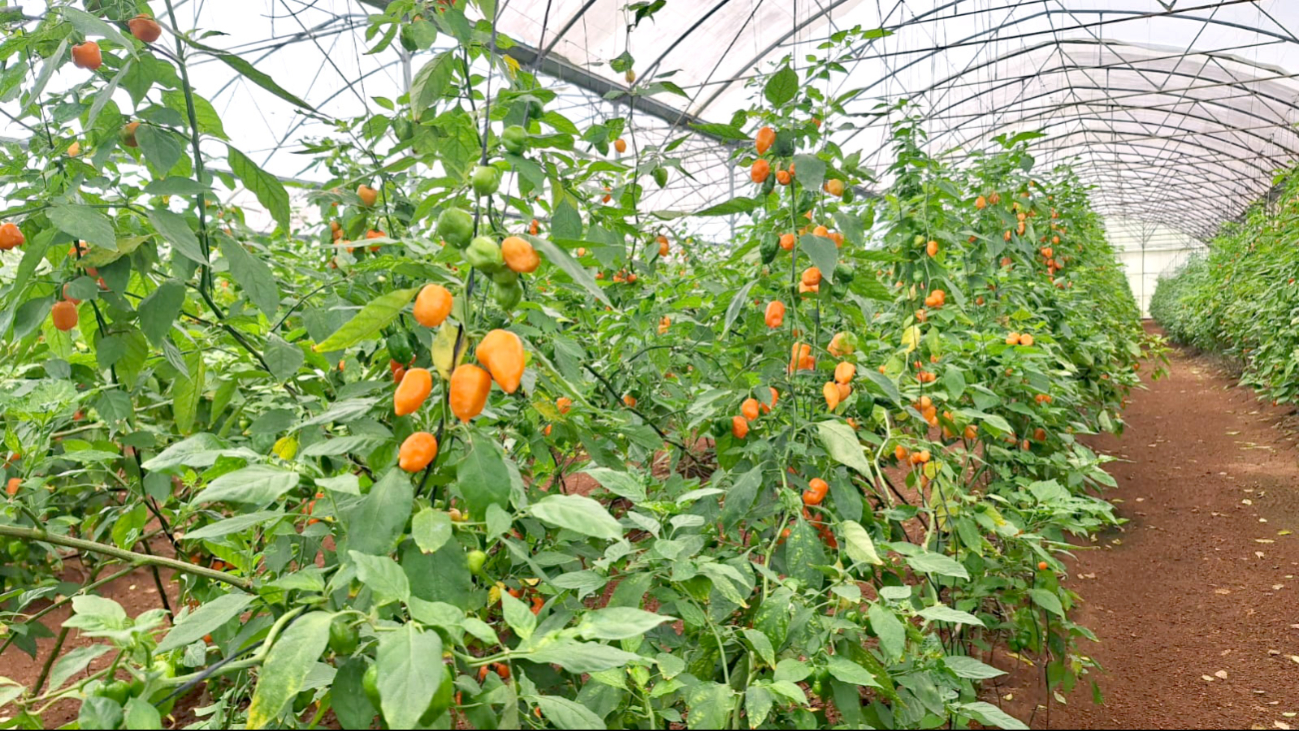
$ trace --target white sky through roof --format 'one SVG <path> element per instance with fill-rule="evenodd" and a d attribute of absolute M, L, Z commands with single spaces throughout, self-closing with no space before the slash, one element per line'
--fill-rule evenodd
<path fill-rule="evenodd" d="M 656 17 L 631 30 L 626 0 L 500 0 L 500 30 L 523 45 L 548 51 L 595 77 L 626 85 L 607 62 L 626 50 L 635 56 L 640 82 L 664 72 L 691 97 L 660 93 L 658 102 L 719 123 L 751 103 L 746 81 L 792 51 L 800 64 L 833 31 L 853 27 L 889 29 L 892 35 L 857 45 L 847 78 L 835 82 L 832 91 L 863 90 L 849 110 L 865 115 L 882 100 L 912 99 L 925 112 L 932 150 L 984 147 L 996 133 L 1042 129 L 1033 151 L 1043 166 L 1072 159 L 1102 214 L 1166 225 L 1202 240 L 1270 189 L 1274 172 L 1299 158 L 1299 79 L 1299 2 L 1289 0 L 669 0 Z M 408 74 L 429 59 L 426 53 L 405 61 L 394 47 L 367 56 L 366 16 L 378 10 L 357 0 L 176 0 L 180 25 L 223 33 L 205 42 L 237 52 L 330 118 L 354 117 L 377 107 L 374 97 L 396 98 L 404 90 Z M 238 77 L 225 65 L 210 59 L 193 67 L 194 86 L 220 111 L 228 134 L 256 161 L 277 175 L 323 180 L 296 151 L 302 141 L 327 134 L 329 127 L 304 117 L 289 104 Z M 647 206 L 691 211 L 748 191 L 747 176 L 728 162 L 728 149 L 700 138 L 677 150 L 693 178 L 677 176 Z M 860 115 L 835 137 L 847 150 L 860 149 L 877 170 L 888 160 L 887 121 Z M 579 124 L 626 112 L 567 80 L 554 82 L 562 97 L 555 107 Z M 682 119 L 657 119 L 637 111 L 637 132 L 645 140 L 667 140 L 689 129 Z M 3 119 L 0 136 L 23 139 L 28 132 Z M 28 16 L 44 13 L 44 2 L 17 0 Z M 67 87 L 80 81 L 67 71 L 49 88 Z M 724 239 L 724 223 L 711 230 Z"/>

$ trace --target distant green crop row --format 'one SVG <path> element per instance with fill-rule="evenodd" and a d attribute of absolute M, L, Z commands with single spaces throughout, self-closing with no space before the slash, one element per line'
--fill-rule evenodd
<path fill-rule="evenodd" d="M 1292 172 L 1283 180 L 1277 200 L 1254 205 L 1241 222 L 1229 224 L 1212 243 L 1208 252 L 1193 259 L 1175 276 L 1161 280 L 1151 302 L 1151 313 L 1173 340 L 1237 359 L 1244 367 L 1242 382 L 1278 403 L 1299 402 L 1299 265 L 1299 177 Z"/>

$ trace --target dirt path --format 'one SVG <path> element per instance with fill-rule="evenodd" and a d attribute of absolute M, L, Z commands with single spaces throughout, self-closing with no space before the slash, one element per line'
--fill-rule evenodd
<path fill-rule="evenodd" d="M 1292 409 L 1268 407 L 1205 358 L 1174 351 L 1169 376 L 1134 394 L 1126 419 L 1130 427 L 1121 439 L 1097 439 L 1093 446 L 1126 461 L 1109 466 L 1120 487 L 1111 494 L 1128 525 L 1098 537 L 1098 550 L 1081 551 L 1071 569 L 1071 587 L 1084 598 L 1078 621 L 1093 630 L 1102 642 L 1084 648 L 1108 671 L 1097 676 L 1106 703 L 1096 706 L 1082 687 L 1063 706 L 1052 701 L 1049 718 L 1051 728 L 1299 728 L 1299 584 L 1299 460 Z M 997 689 L 1003 706 L 1021 720 L 1033 715 L 1034 728 L 1048 727 L 1039 674 L 1016 672 Z"/>

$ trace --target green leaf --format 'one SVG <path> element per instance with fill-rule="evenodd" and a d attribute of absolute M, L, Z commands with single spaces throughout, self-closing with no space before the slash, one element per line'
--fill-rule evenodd
<path fill-rule="evenodd" d="M 750 212 L 762 205 L 762 200 L 757 198 L 738 197 L 703 209 L 691 215 L 698 216 L 717 216 L 737 214 Z"/>
<path fill-rule="evenodd" d="M 574 701 L 558 696 L 539 696 L 534 699 L 537 705 L 541 709 L 543 717 L 557 728 L 568 729 L 593 729 L 600 730 L 608 728 L 602 719 L 586 707 Z"/>
<path fill-rule="evenodd" d="M 97 209 L 79 205 L 59 204 L 48 209 L 47 215 L 55 227 L 76 239 L 84 240 L 92 245 L 112 250 L 118 248 L 113 222 Z"/>
<path fill-rule="evenodd" d="M 793 155 L 792 161 L 796 172 L 797 179 L 805 189 L 815 191 L 821 189 L 825 179 L 826 163 L 814 155 L 806 154 Z"/>
<path fill-rule="evenodd" d="M 630 607 L 611 607 L 588 613 L 577 627 L 577 632 L 580 637 L 587 640 L 621 640 L 641 636 L 664 623 L 675 621 L 675 617 L 666 616 Z"/>
<path fill-rule="evenodd" d="M 107 645 L 90 645 L 77 648 L 63 655 L 55 664 L 49 677 L 48 689 L 53 690 L 61 688 L 66 681 L 84 671 L 92 661 L 106 653 L 112 648 Z M 4 685 L 4 681 L 0 681 L 0 688 Z"/>
<path fill-rule="evenodd" d="M 613 307 L 612 303 L 593 277 L 583 266 L 573 259 L 562 249 L 549 240 L 534 236 L 528 235 L 523 238 L 527 238 L 547 261 L 558 267 L 574 281 L 607 306 Z"/>
<path fill-rule="evenodd" d="M 200 640 L 206 635 L 210 634 L 241 614 L 255 598 L 251 595 L 236 592 L 222 595 L 204 604 L 177 624 L 159 644 L 156 652 L 162 653 L 181 648 Z"/>
<path fill-rule="evenodd" d="M 689 688 L 685 695 L 685 703 L 688 710 L 687 721 L 687 729 L 724 729 L 735 703 L 735 695 L 730 686 L 714 682 L 702 682 Z"/>
<path fill-rule="evenodd" d="M 843 682 L 855 685 L 877 688 L 881 687 L 875 677 L 865 668 L 840 655 L 832 655 L 829 659 L 827 668 L 831 675 Z"/>
<path fill-rule="evenodd" d="M 368 729 L 379 709 L 375 708 L 364 693 L 363 678 L 369 662 L 360 657 L 354 656 L 339 667 L 330 691 L 331 705 L 342 728 L 347 729 Z"/>
<path fill-rule="evenodd" d="M 844 235 L 846 243 L 861 247 L 865 243 L 864 239 L 865 233 L 862 222 L 858 217 L 842 211 L 833 211 L 832 215 L 838 229 Z"/>
<path fill-rule="evenodd" d="M 125 49 L 134 49 L 134 44 L 128 40 L 114 27 L 98 17 L 89 13 L 70 6 L 65 6 L 59 10 L 69 22 L 83 35 L 104 37 L 116 45 Z"/>
<path fill-rule="evenodd" d="M 875 386 L 877 391 L 897 405 L 902 405 L 901 396 L 897 384 L 886 376 L 873 369 L 867 369 L 864 374 L 870 382 Z"/>
<path fill-rule="evenodd" d="M 249 528 L 276 520 L 284 518 L 286 513 L 278 511 L 262 511 L 238 515 L 215 522 L 184 534 L 181 539 L 186 541 L 203 540 L 217 538 L 234 533 L 241 532 Z"/>
<path fill-rule="evenodd" d="M 596 480 L 600 485 L 613 494 L 623 497 L 635 503 L 645 502 L 647 498 L 645 487 L 633 476 L 627 473 L 599 467 L 592 467 L 582 471 Z"/>
<path fill-rule="evenodd" d="M 222 236 L 220 245 L 221 251 L 228 264 L 232 275 L 247 295 L 250 301 L 260 309 L 269 319 L 273 318 L 280 304 L 280 292 L 271 268 L 261 259 L 250 254 L 239 242 Z"/>
<path fill-rule="evenodd" d="M 299 484 L 300 477 L 298 473 L 279 469 L 265 465 L 253 465 L 223 475 L 210 482 L 206 488 L 193 498 L 192 504 L 219 502 L 242 503 L 260 505 L 269 504 Z"/>
<path fill-rule="evenodd" d="M 760 463 L 738 478 L 731 487 L 727 490 L 722 515 L 723 524 L 728 528 L 736 526 L 747 517 L 752 508 L 762 486 L 763 468 Z"/>
<path fill-rule="evenodd" d="M 409 580 L 399 564 L 387 555 L 378 556 L 361 553 L 351 549 L 347 554 L 356 565 L 358 579 L 375 594 L 375 606 L 381 606 L 395 601 L 404 602 L 411 598 Z"/>
<path fill-rule="evenodd" d="M 394 320 L 418 293 L 417 288 L 390 291 L 373 299 L 346 323 L 322 342 L 314 346 L 313 350 L 317 352 L 331 352 L 346 349 L 362 341 L 373 337 Z"/>
<path fill-rule="evenodd" d="M 906 630 L 905 626 L 894 613 L 881 603 L 871 603 L 868 614 L 871 629 L 875 632 L 880 641 L 880 648 L 883 653 L 885 662 L 898 662 L 903 656 L 906 644 Z"/>
<path fill-rule="evenodd" d="M 982 725 L 1015 731 L 1026 731 L 1030 727 L 1012 717 L 996 706 L 989 703 L 980 701 L 971 703 L 960 704 L 954 707 L 958 711 L 968 715 Z"/>
<path fill-rule="evenodd" d="M 458 61 L 453 49 L 439 54 L 422 66 L 412 79 L 409 96 L 414 119 L 418 121 L 424 112 L 435 107 L 436 103 L 444 97 L 453 77 Z"/>
<path fill-rule="evenodd" d="M 840 524 L 840 528 L 845 540 L 845 549 L 851 559 L 856 562 L 874 565 L 883 565 L 877 553 L 872 540 L 865 528 L 855 521 L 846 521 Z"/>
<path fill-rule="evenodd" d="M 168 279 L 141 301 L 137 308 L 140 320 L 140 329 L 153 344 L 160 347 L 170 332 L 174 321 L 181 312 L 185 299 L 185 285 L 176 279 Z"/>
<path fill-rule="evenodd" d="M 821 272 L 824 279 L 833 284 L 833 275 L 837 265 L 838 252 L 834 242 L 828 238 L 824 238 L 810 234 L 805 234 L 799 238 L 799 248 L 807 253 L 813 263 Z"/>
<path fill-rule="evenodd" d="M 944 622 L 956 624 L 965 624 L 983 627 L 983 622 L 974 615 L 942 605 L 934 605 L 918 612 L 919 616 L 930 621 Z"/>
<path fill-rule="evenodd" d="M 147 215 L 156 230 L 167 242 L 171 244 L 174 250 L 187 258 L 201 265 L 207 265 L 208 261 L 203 254 L 199 240 L 190 227 L 185 217 L 162 209 L 151 209 Z"/>
<path fill-rule="evenodd" d="M 195 114 L 200 132 L 223 140 L 227 139 L 220 117 L 210 102 L 197 94 L 191 93 L 195 109 Z M 170 90 L 163 93 L 164 104 L 184 116 L 188 115 L 188 109 L 185 93 L 180 90 Z"/>
<path fill-rule="evenodd" d="M 907 563 L 914 569 L 923 573 L 935 574 L 969 580 L 970 577 L 965 567 L 953 558 L 942 554 L 931 552 L 924 552 L 916 555 L 907 557 Z"/>
<path fill-rule="evenodd" d="M 273 645 L 262 668 L 248 710 L 247 729 L 259 729 L 273 726 L 280 715 L 301 690 L 307 677 L 326 648 L 329 630 L 334 614 L 319 611 L 309 613 L 298 618 L 289 625 Z"/>
<path fill-rule="evenodd" d="M 77 727 L 87 729 L 115 729 L 120 726 L 123 716 L 122 707 L 110 698 L 92 695 L 85 698 L 79 710 Z"/>
<path fill-rule="evenodd" d="M 785 562 L 789 575 L 803 582 L 818 590 L 824 582 L 824 575 L 815 567 L 826 563 L 822 542 L 807 522 L 800 520 L 794 527 L 785 545 Z"/>
<path fill-rule="evenodd" d="M 729 332 L 735 321 L 744 310 L 748 303 L 748 297 L 749 293 L 752 289 L 760 280 L 754 278 L 738 291 L 732 298 L 729 304 L 725 315 L 724 326 L 722 333 L 724 335 Z"/>
<path fill-rule="evenodd" d="M 944 664 L 959 677 L 974 680 L 984 680 L 1006 675 L 1006 672 L 998 669 L 969 656 L 949 656 L 944 659 Z"/>
<path fill-rule="evenodd" d="M 548 495 L 532 505 L 529 510 L 534 517 L 546 523 L 585 535 L 608 540 L 616 540 L 622 537 L 623 531 L 622 527 L 600 503 L 590 498 L 576 495 L 556 495 Z"/>
<path fill-rule="evenodd" d="M 764 724 L 769 715 L 775 700 L 771 691 L 766 686 L 754 684 L 745 689 L 745 709 L 750 728 L 755 729 L 764 728 Z"/>
<path fill-rule="evenodd" d="M 372 488 L 359 505 L 346 513 L 344 522 L 347 528 L 349 549 L 373 555 L 385 555 L 391 552 L 402 537 L 407 522 L 410 518 L 414 496 L 409 476 L 398 468 L 393 467 Z"/>
<path fill-rule="evenodd" d="M 799 81 L 797 73 L 787 65 L 769 78 L 764 88 L 764 94 L 767 100 L 775 107 L 783 106 L 794 98 L 798 94 Z"/>
<path fill-rule="evenodd" d="M 1044 589 L 1030 589 L 1029 594 L 1035 604 L 1052 613 L 1060 617 L 1064 618 L 1066 615 L 1060 600 L 1056 594 Z"/>
<path fill-rule="evenodd" d="M 464 498 L 472 516 L 480 520 L 486 517 L 488 507 L 493 504 L 508 510 L 510 494 L 510 476 L 505 461 L 505 455 L 495 440 L 483 436 L 472 432 L 468 442 L 468 451 L 457 466 L 457 487 Z"/>
<path fill-rule="evenodd" d="M 520 639 L 526 641 L 531 637 L 537 626 L 537 618 L 532 612 L 528 605 L 508 593 L 502 593 L 501 597 L 503 617 L 506 623 Z"/>
<path fill-rule="evenodd" d="M 195 349 L 185 357 L 186 373 L 179 373 L 173 385 L 173 408 L 176 425 L 179 431 L 184 434 L 192 433 L 197 415 L 199 404 L 206 386 L 206 363 L 202 349 Z"/>
<path fill-rule="evenodd" d="M 834 421 L 822 421 L 817 424 L 820 439 L 828 454 L 838 462 L 855 470 L 866 477 L 871 477 L 873 473 L 870 462 L 866 460 L 863 449 L 854 431 L 846 422 Z"/>
<path fill-rule="evenodd" d="M 199 43 L 190 34 L 180 36 L 185 42 L 214 56 L 254 83 L 278 97 L 308 111 L 315 112 L 316 110 L 304 101 L 281 87 L 268 75 L 258 70 L 249 62 L 239 56 Z"/>
<path fill-rule="evenodd" d="M 305 355 L 300 347 L 287 342 L 277 335 L 271 334 L 267 339 L 263 352 L 263 356 L 273 376 L 280 382 L 287 380 L 294 376 L 305 360 Z"/>
<path fill-rule="evenodd" d="M 530 653 L 524 658 L 538 663 L 551 663 L 559 665 L 569 672 L 578 674 L 597 672 L 649 660 L 639 655 L 596 643 L 586 643 L 573 640 L 557 640 L 545 644 Z"/>
<path fill-rule="evenodd" d="M 749 141 L 749 135 L 739 128 L 728 124 L 706 123 L 692 123 L 688 126 L 702 134 L 722 140 L 727 141 Z"/>
<path fill-rule="evenodd" d="M 413 518 L 411 535 L 421 552 L 428 554 L 437 551 L 451 539 L 453 531 L 450 515 L 443 511 L 430 508 L 426 508 L 419 511 Z"/>
<path fill-rule="evenodd" d="M 198 459 L 199 455 L 212 454 L 224 449 L 225 444 L 215 436 L 208 433 L 199 433 L 169 446 L 156 456 L 143 462 L 143 468 L 148 471 L 159 471 L 182 465 L 192 465 L 198 467 L 210 466 L 212 461 L 200 464 Z"/>
<path fill-rule="evenodd" d="M 558 239 L 581 239 L 583 234 L 583 226 L 581 215 L 566 197 L 557 204 L 552 220 L 552 235 Z"/>
<path fill-rule="evenodd" d="M 759 630 L 753 629 L 744 629 L 743 632 L 758 655 L 767 665 L 772 667 L 776 666 L 775 652 L 770 640 L 764 633 Z"/>
<path fill-rule="evenodd" d="M 146 699 L 141 697 L 134 697 L 129 699 L 125 707 L 125 711 L 122 728 L 137 730 L 151 729 L 163 729 L 160 711 Z"/>
<path fill-rule="evenodd" d="M 232 171 L 267 210 L 283 230 L 287 231 L 290 226 L 290 209 L 289 196 L 282 183 L 276 178 L 263 170 L 244 154 L 232 146 L 227 146 L 229 163 Z"/>
<path fill-rule="evenodd" d="M 145 158 L 158 173 L 165 174 L 173 168 L 179 160 L 182 153 L 181 144 L 177 141 L 172 133 L 161 128 L 150 125 L 142 125 L 137 129 L 136 136 L 139 147 Z"/>

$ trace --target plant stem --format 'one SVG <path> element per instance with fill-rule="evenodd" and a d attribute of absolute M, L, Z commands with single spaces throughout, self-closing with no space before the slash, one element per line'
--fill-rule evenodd
<path fill-rule="evenodd" d="M 38 694 L 46 681 L 53 665 L 60 653 L 70 630 L 68 626 L 64 625 L 61 629 L 55 644 L 44 664 L 40 673 L 31 690 L 32 694 Z"/>
<path fill-rule="evenodd" d="M 39 530 L 0 525 L 0 536 L 7 536 L 32 541 L 49 543 L 64 546 L 82 551 L 106 555 L 128 562 L 133 566 L 152 566 L 170 568 L 176 571 L 197 575 L 248 590 L 253 589 L 254 583 L 251 579 L 241 579 L 222 572 L 186 563 L 178 560 L 138 553 L 91 541 L 52 534 Z"/>

